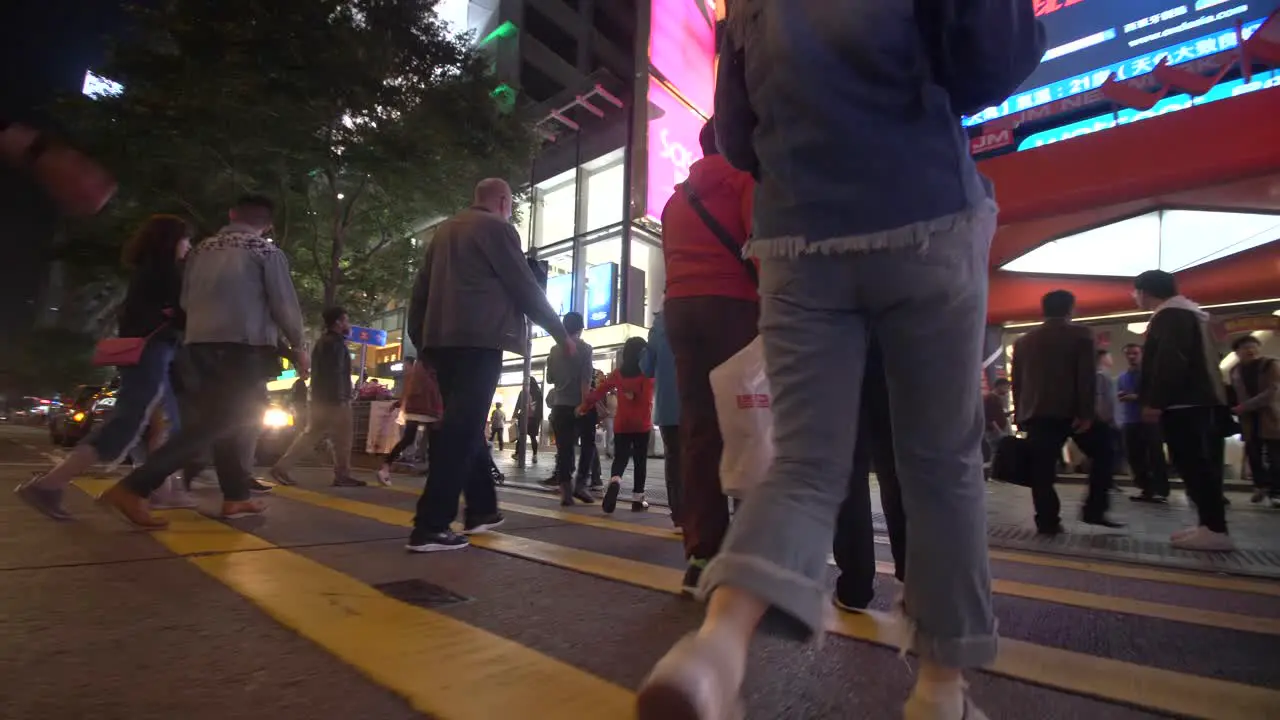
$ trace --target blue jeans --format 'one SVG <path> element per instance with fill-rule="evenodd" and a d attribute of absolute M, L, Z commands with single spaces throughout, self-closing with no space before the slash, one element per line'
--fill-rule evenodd
<path fill-rule="evenodd" d="M 994 206 L 957 219 L 950 229 L 934 233 L 920 247 L 849 254 L 810 254 L 761 260 L 761 329 L 772 395 L 776 456 L 765 481 L 749 495 L 736 516 L 721 552 L 702 573 L 703 594 L 722 584 L 746 590 L 771 606 L 763 627 L 806 640 L 823 632 L 827 609 L 826 566 L 839 507 L 849 491 L 869 333 L 874 333 L 883 352 L 896 463 L 906 518 L 905 611 L 915 626 L 910 648 L 923 658 L 953 668 L 977 667 L 995 660 L 997 641 L 990 594 L 982 449 L 984 423 L 980 382 L 983 331 L 986 321 L 988 254 L 996 223 Z"/>
<path fill-rule="evenodd" d="M 174 341 L 156 337 L 148 342 L 137 365 L 120 368 L 120 385 L 112 411 L 105 422 L 97 426 L 86 441 L 94 448 L 100 460 L 113 464 L 119 463 L 138 446 L 145 446 L 144 434 L 156 407 L 162 407 L 171 424 L 170 434 L 175 432 L 179 422 L 176 400 L 170 381 L 170 369 L 177 347 Z"/>

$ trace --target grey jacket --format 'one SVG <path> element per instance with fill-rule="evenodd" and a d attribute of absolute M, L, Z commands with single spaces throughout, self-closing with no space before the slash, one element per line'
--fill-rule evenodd
<path fill-rule="evenodd" d="M 181 304 L 187 316 L 185 341 L 189 344 L 206 343 L 230 343 L 275 349 L 283 341 L 291 348 L 297 350 L 303 347 L 303 321 L 287 258 L 280 249 L 247 226 L 231 224 L 195 246 L 187 256 L 181 298 Z"/>
<path fill-rule="evenodd" d="M 522 252 L 519 235 L 509 222 L 481 208 L 470 208 L 447 220 L 437 228 L 415 282 L 408 311 L 407 328 L 412 343 L 418 349 L 461 347 L 498 349 L 524 355 L 527 350 L 525 316 L 544 329 L 560 343 L 566 336 L 562 323 L 535 279 Z"/>

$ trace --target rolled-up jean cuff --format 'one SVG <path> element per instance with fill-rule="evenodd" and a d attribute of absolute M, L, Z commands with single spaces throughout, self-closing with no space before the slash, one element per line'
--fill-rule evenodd
<path fill-rule="evenodd" d="M 829 593 L 825 585 L 762 558 L 743 554 L 724 553 L 715 557 L 702 573 L 697 596 L 705 600 L 719 586 L 728 586 L 747 592 L 764 602 L 769 608 L 760 626 L 760 631 L 798 641 L 819 643 L 824 636 L 830 610 Z"/>
<path fill-rule="evenodd" d="M 948 668 L 963 669 L 982 667 L 990 664 L 996 660 L 998 649 L 998 634 L 994 629 L 990 635 L 977 635 L 955 638 L 944 638 L 934 637 L 922 632 L 913 624 L 914 629 L 910 650 L 922 659 Z"/>

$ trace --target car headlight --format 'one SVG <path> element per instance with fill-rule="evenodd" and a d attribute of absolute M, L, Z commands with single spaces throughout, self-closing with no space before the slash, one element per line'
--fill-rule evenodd
<path fill-rule="evenodd" d="M 77 423 L 83 422 L 86 416 L 84 412 L 78 410 L 72 417 L 73 421 Z"/>
<path fill-rule="evenodd" d="M 283 409 L 277 407 L 273 407 L 266 410 L 263 417 L 263 426 L 269 428 L 280 428 L 289 427 L 294 424 L 294 419 L 292 415 Z"/>

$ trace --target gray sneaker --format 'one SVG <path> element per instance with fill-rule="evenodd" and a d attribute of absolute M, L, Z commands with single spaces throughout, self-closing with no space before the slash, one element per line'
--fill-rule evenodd
<path fill-rule="evenodd" d="M 193 509 L 198 507 L 198 503 L 190 493 L 182 490 L 172 489 L 153 492 L 149 498 L 149 506 L 154 510 L 185 509 Z"/>
<path fill-rule="evenodd" d="M 64 521 L 72 520 L 73 516 L 63 508 L 64 489 L 44 488 L 36 485 L 39 475 L 15 487 L 15 492 L 21 500 L 48 517 L 55 520 Z"/>

